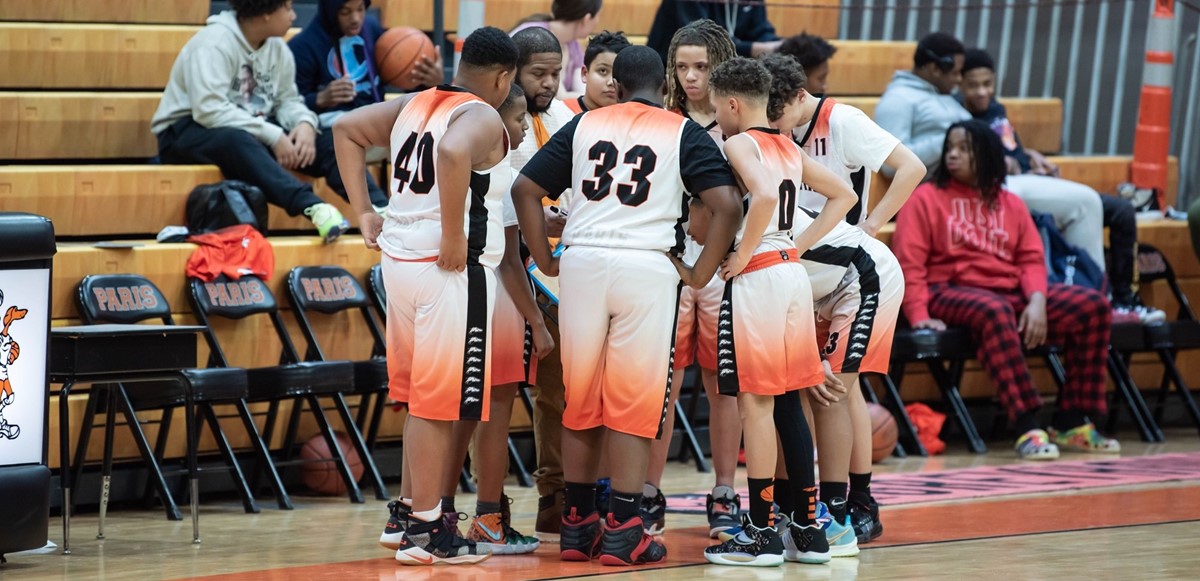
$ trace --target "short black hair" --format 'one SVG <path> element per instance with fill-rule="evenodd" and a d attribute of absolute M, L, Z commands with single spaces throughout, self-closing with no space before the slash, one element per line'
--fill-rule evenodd
<path fill-rule="evenodd" d="M 661 57 L 654 49 L 640 45 L 635 45 L 622 50 L 614 60 L 613 71 L 613 77 L 627 92 L 646 91 L 658 91 L 666 80 L 666 71 Z"/>
<path fill-rule="evenodd" d="M 710 72 L 709 83 L 712 91 L 720 95 L 744 97 L 755 100 L 761 100 L 765 104 L 770 94 L 772 82 L 772 76 L 760 61 L 744 57 L 737 57 L 719 65 Z"/>
<path fill-rule="evenodd" d="M 528 64 L 534 54 L 549 53 L 562 54 L 562 47 L 558 39 L 548 29 L 536 26 L 523 29 L 512 36 L 512 40 L 515 44 L 519 52 L 518 68 Z"/>
<path fill-rule="evenodd" d="M 945 158 L 950 145 L 950 134 L 956 129 L 963 129 L 968 140 L 975 172 L 975 183 L 967 185 L 978 189 L 985 203 L 990 206 L 994 205 L 1000 193 L 1007 175 L 1007 168 L 1005 158 L 1005 151 L 998 135 L 985 123 L 972 119 L 955 123 L 947 130 L 938 167 L 934 169 L 932 180 L 941 188 L 946 188 L 952 178 L 945 168 Z"/>
<path fill-rule="evenodd" d="M 480 68 L 495 67 L 502 67 L 507 70 L 512 70 L 516 68 L 519 57 L 518 49 L 511 38 L 503 31 L 496 27 L 485 26 L 474 31 L 465 39 L 462 50 L 461 63 Z"/>
<path fill-rule="evenodd" d="M 525 97 L 525 93 L 521 86 L 517 83 L 512 83 L 510 86 L 510 90 L 502 105 L 496 110 L 503 111 L 511 107 L 519 99 Z"/>
<path fill-rule="evenodd" d="M 804 70 L 794 57 L 788 54 L 776 53 L 769 55 L 762 60 L 763 65 L 772 77 L 770 94 L 767 107 L 768 120 L 775 121 L 782 116 L 784 107 L 802 90 L 806 87 L 807 78 Z"/>
<path fill-rule="evenodd" d="M 806 73 L 810 72 L 831 59 L 838 49 L 822 37 L 802 32 L 783 41 L 778 50 L 782 54 L 792 56 L 803 68 Z"/>
<path fill-rule="evenodd" d="M 267 14 L 273 13 L 288 2 L 288 0 L 229 0 L 229 4 L 236 14 L 237 18 L 242 19 L 246 19 Z"/>
<path fill-rule="evenodd" d="M 590 38 L 584 56 L 584 65 L 590 67 L 595 58 L 601 54 L 610 53 L 619 54 L 624 48 L 628 48 L 631 44 L 622 31 L 614 32 L 605 30 Z"/>
<path fill-rule="evenodd" d="M 977 48 L 972 48 L 965 51 L 964 65 L 962 71 L 965 75 L 967 71 L 978 68 L 985 68 L 994 72 L 996 70 L 994 60 L 985 50 Z"/>
<path fill-rule="evenodd" d="M 963 44 L 954 36 L 946 33 L 936 32 L 924 36 L 919 42 L 914 53 L 914 67 L 919 68 L 929 63 L 938 63 L 940 68 L 947 71 L 953 67 L 953 56 L 964 54 L 965 50 Z"/>

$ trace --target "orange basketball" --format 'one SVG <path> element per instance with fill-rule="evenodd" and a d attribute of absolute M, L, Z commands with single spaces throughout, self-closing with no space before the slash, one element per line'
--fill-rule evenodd
<path fill-rule="evenodd" d="M 306 486 L 318 494 L 332 496 L 346 494 L 346 487 L 334 461 L 326 462 L 313 462 L 302 464 L 302 478 Z M 347 434 L 335 431 L 335 436 L 342 453 L 346 458 L 352 476 L 357 483 L 363 475 L 363 465 Z M 303 446 L 300 455 L 303 460 L 333 459 L 333 456 L 323 436 L 319 434 L 309 439 Z"/>
<path fill-rule="evenodd" d="M 877 463 L 891 455 L 897 443 L 898 435 L 898 429 L 894 418 L 888 410 L 879 404 L 867 403 L 868 410 L 872 428 L 872 461 Z"/>
<path fill-rule="evenodd" d="M 408 90 L 416 87 L 411 78 L 411 74 L 420 56 L 436 59 L 437 53 L 433 43 L 425 33 L 413 27 L 400 26 L 388 29 L 376 40 L 375 55 L 381 81 L 385 84 Z"/>

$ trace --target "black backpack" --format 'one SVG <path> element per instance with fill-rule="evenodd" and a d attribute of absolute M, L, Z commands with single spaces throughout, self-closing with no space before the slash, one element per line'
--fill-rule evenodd
<path fill-rule="evenodd" d="M 188 197 L 185 214 L 186 224 L 190 234 L 200 234 L 214 231 L 230 226 L 242 224 L 250 224 L 266 237 L 268 229 L 268 211 L 266 197 L 260 189 L 245 182 L 234 180 L 226 180 L 218 183 L 198 186 L 191 191 Z"/>

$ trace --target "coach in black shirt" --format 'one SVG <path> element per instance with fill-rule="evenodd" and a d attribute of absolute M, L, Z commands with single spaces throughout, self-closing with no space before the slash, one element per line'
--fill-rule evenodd
<path fill-rule="evenodd" d="M 691 22 L 702 19 L 710 19 L 729 30 L 739 56 L 757 57 L 776 51 L 781 42 L 767 16 L 765 4 L 746 5 L 736 0 L 662 0 L 649 33 L 647 45 L 658 52 L 665 62 L 672 37 L 679 28 Z"/>

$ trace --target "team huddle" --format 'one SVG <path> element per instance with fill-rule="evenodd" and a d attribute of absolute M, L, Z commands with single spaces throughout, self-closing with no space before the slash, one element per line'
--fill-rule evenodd
<path fill-rule="evenodd" d="M 708 499 L 709 535 L 721 541 L 704 551 L 709 563 L 766 566 L 852 556 L 882 532 L 877 505 L 870 496 L 871 428 L 857 376 L 865 372 L 885 373 L 905 285 L 898 261 L 872 234 L 896 214 L 917 183 L 899 174 L 868 216 L 865 197 L 869 172 L 921 162 L 857 109 L 808 94 L 804 69 L 791 56 L 736 57 L 726 29 L 704 19 L 677 31 L 666 64 L 653 48 L 629 45 L 620 34 L 602 33 L 588 46 L 587 94 L 566 103 L 577 115 L 552 132 L 536 121 L 537 151 L 521 166 L 512 155 L 530 131 L 526 105 L 537 98 L 514 81 L 527 43 L 487 26 L 466 37 L 455 82 L 347 113 L 333 128 L 340 174 L 363 177 L 367 147 L 390 147 L 395 161 L 387 210 L 382 217 L 372 207 L 364 180 L 345 183 L 368 247 L 380 250 L 387 297 L 389 395 L 407 406 L 401 497 L 393 502 L 381 541 L 403 565 L 476 563 L 492 555 L 527 553 L 556 540 L 563 560 L 625 565 L 662 562 L 665 501 L 658 489 L 682 368 L 698 362 L 710 405 L 716 485 Z M 527 537 L 513 529 L 504 493 L 508 423 L 517 389 L 532 378 L 538 360 L 556 347 L 534 299 L 521 243 L 533 265 L 557 280 L 564 401 L 561 444 L 565 482 L 558 539 Z M 467 535 L 458 530 L 459 514 L 442 499 L 452 495 L 471 439 L 479 503 Z M 749 496 L 747 513 L 732 486 L 739 440 L 744 443 Z M 549 224 L 565 217 L 558 245 L 552 245 Z M 813 435 L 819 450 L 820 484 L 816 480 Z M 516 34 L 534 37 L 547 31 L 533 28 Z"/>

